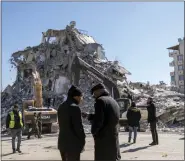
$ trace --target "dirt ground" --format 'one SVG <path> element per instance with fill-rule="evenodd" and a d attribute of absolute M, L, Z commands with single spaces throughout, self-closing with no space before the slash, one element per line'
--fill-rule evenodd
<path fill-rule="evenodd" d="M 128 133 L 124 132 L 120 132 L 120 144 L 122 160 L 184 160 L 184 136 L 176 134 L 167 134 L 163 133 L 159 134 L 159 145 L 155 146 L 148 146 L 149 143 L 151 143 L 151 137 L 150 133 L 138 133 L 138 138 L 136 144 L 127 144 L 128 137 Z M 1 154 L 2 160 L 61 160 L 59 152 L 57 148 L 57 144 L 58 136 L 57 134 L 45 134 L 42 139 L 38 139 L 33 137 L 29 140 L 26 139 L 26 136 L 23 136 L 22 140 L 22 144 L 21 148 L 22 152 L 21 154 L 15 153 L 17 154 L 12 154 L 11 143 L 11 137 L 2 137 L 1 146 L 2 153 Z M 94 150 L 93 139 L 91 135 L 87 135 L 86 142 L 85 152 L 83 152 L 81 156 L 81 160 L 93 160 Z"/>

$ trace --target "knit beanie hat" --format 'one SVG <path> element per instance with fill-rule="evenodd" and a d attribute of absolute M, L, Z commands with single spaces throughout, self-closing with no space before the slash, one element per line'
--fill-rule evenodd
<path fill-rule="evenodd" d="M 81 90 L 77 87 L 73 85 L 72 85 L 68 92 L 68 96 L 73 97 L 78 96 L 82 96 L 83 94 Z"/>

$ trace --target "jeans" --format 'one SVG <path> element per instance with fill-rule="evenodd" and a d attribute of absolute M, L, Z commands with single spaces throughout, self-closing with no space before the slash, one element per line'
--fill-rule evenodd
<path fill-rule="evenodd" d="M 136 140 L 137 135 L 137 131 L 138 127 L 133 127 L 129 126 L 129 141 L 132 137 L 132 133 L 134 130 L 134 140 Z"/>
<path fill-rule="evenodd" d="M 12 149 L 15 150 L 16 149 L 15 146 L 15 141 L 17 135 L 18 140 L 17 145 L 17 149 L 20 150 L 21 141 L 22 135 L 22 129 L 20 128 L 18 129 L 11 129 L 12 143 Z"/>

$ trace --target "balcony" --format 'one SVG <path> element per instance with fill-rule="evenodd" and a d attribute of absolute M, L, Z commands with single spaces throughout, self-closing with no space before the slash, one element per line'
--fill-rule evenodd
<path fill-rule="evenodd" d="M 175 72 L 170 72 L 170 76 L 174 76 L 175 74 Z"/>
<path fill-rule="evenodd" d="M 184 85 L 184 81 L 179 81 L 179 85 Z"/>
<path fill-rule="evenodd" d="M 179 65 L 183 65 L 183 60 L 180 60 L 176 63 Z"/>
<path fill-rule="evenodd" d="M 174 56 L 179 54 L 179 51 L 175 50 L 174 51 L 170 51 L 169 53 L 169 57 L 174 57 Z"/>
<path fill-rule="evenodd" d="M 176 85 L 175 81 L 171 81 L 171 85 L 174 86 Z"/>
<path fill-rule="evenodd" d="M 183 70 L 179 70 L 178 73 L 178 75 L 183 75 L 184 73 L 184 71 Z"/>
<path fill-rule="evenodd" d="M 177 55 L 180 55 L 180 52 L 178 51 L 176 51 Z"/>
<path fill-rule="evenodd" d="M 175 66 L 175 62 L 173 61 L 169 63 L 170 68 L 171 67 L 174 67 Z"/>

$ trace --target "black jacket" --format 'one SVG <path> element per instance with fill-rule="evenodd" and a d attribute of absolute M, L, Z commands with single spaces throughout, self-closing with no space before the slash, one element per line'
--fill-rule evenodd
<path fill-rule="evenodd" d="M 78 152 L 80 153 L 82 151 L 85 144 L 85 135 L 82 122 L 81 115 L 81 111 L 75 100 L 72 98 L 68 98 L 65 102 L 60 105 L 58 109 L 58 113 L 59 131 L 58 145 L 58 149 L 64 152 Z"/>
<path fill-rule="evenodd" d="M 139 122 L 141 118 L 141 113 L 139 109 L 135 107 L 133 108 L 129 108 L 127 112 L 127 115 L 128 125 L 132 127 L 139 127 Z"/>
<path fill-rule="evenodd" d="M 18 112 L 14 111 L 13 110 L 15 122 L 15 125 L 13 129 L 17 129 L 22 128 L 20 123 L 19 110 Z M 6 120 L 6 128 L 9 128 L 9 124 L 11 119 L 10 114 L 8 114 Z M 24 127 L 24 120 L 22 115 L 22 121 Z"/>
<path fill-rule="evenodd" d="M 152 103 L 147 106 L 148 116 L 148 120 L 149 124 L 151 122 L 157 121 L 156 114 L 156 108 L 154 104 Z"/>
<path fill-rule="evenodd" d="M 119 121 L 119 114 L 120 116 L 119 106 L 115 100 L 106 93 L 105 93 L 100 96 L 100 97 L 96 99 L 96 102 L 94 106 L 95 110 L 95 114 L 94 115 L 91 119 L 93 119 L 92 122 L 91 132 L 94 137 L 95 143 L 95 160 L 114 160 L 120 159 L 119 156 L 120 152 L 119 145 L 118 131 Z"/>

